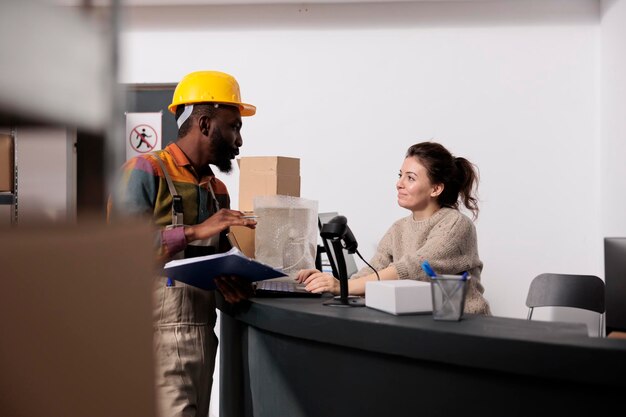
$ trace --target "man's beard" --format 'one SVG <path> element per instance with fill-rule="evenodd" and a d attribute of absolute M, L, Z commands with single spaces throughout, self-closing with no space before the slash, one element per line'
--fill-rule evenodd
<path fill-rule="evenodd" d="M 222 134 L 220 129 L 215 129 L 213 139 L 213 143 L 215 147 L 215 155 L 213 164 L 223 173 L 230 173 L 232 170 L 232 159 L 234 159 L 236 155 L 236 148 L 233 148 L 224 138 Z"/>

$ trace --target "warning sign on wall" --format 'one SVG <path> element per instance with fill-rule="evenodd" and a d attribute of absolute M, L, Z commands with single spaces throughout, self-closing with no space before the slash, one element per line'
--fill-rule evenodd
<path fill-rule="evenodd" d="M 137 155 L 148 153 L 157 150 L 161 150 L 161 134 L 162 112 L 156 112 L 154 113 L 126 113 L 126 158 L 127 160 Z"/>

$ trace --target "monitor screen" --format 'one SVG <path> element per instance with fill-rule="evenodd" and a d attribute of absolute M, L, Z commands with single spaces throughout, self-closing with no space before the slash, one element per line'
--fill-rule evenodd
<path fill-rule="evenodd" d="M 626 237 L 606 237 L 604 241 L 605 287 L 606 285 L 606 326 L 607 334 L 612 331 L 626 331 L 626 303 L 624 302 L 626 294 Z"/>

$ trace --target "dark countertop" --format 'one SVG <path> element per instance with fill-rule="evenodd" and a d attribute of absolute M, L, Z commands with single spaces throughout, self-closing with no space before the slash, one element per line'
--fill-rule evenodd
<path fill-rule="evenodd" d="M 365 307 L 331 307 L 322 305 L 323 299 L 279 298 L 254 298 L 236 306 L 220 303 L 220 310 L 238 320 L 259 329 L 291 337 L 408 358 L 537 377 L 561 379 L 586 383 L 619 386 L 626 386 L 626 340 L 587 337 L 586 325 L 573 323 L 534 321 L 520 319 L 466 315 L 458 322 L 434 321 L 431 314 L 418 314 L 397 316 Z"/>

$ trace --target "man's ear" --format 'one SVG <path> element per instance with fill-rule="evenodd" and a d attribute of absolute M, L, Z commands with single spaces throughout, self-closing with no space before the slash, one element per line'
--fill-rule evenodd
<path fill-rule="evenodd" d="M 205 115 L 203 115 L 198 118 L 198 124 L 200 131 L 204 136 L 208 136 L 209 134 L 211 122 L 211 118 Z"/>
<path fill-rule="evenodd" d="M 432 186 L 431 197 L 437 197 L 443 192 L 444 188 L 445 187 L 443 183 L 438 183 L 440 184 L 435 184 Z"/>

